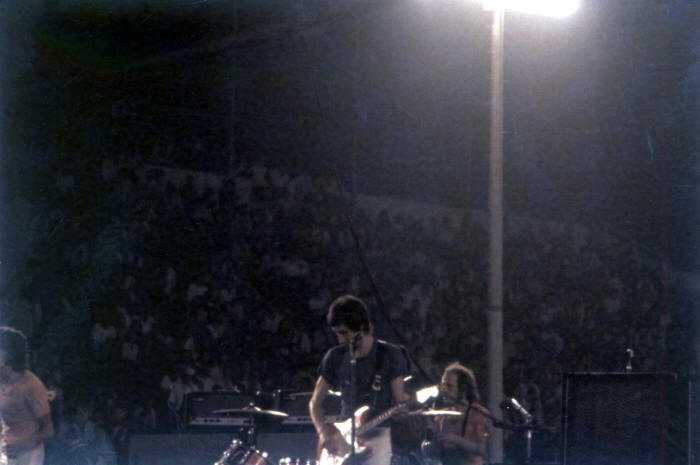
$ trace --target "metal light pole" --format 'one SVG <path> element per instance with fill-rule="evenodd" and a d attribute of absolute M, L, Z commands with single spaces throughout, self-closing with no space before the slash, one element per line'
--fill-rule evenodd
<path fill-rule="evenodd" d="M 491 47 L 491 86 L 489 174 L 489 264 L 488 287 L 488 407 L 492 413 L 498 413 L 500 401 L 503 395 L 503 63 L 504 47 L 503 43 L 504 9 L 502 4 L 494 5 Z M 503 463 L 503 430 L 495 427 L 489 440 L 489 463 Z"/>
<path fill-rule="evenodd" d="M 488 291 L 488 409 L 495 414 L 500 410 L 500 401 L 503 397 L 503 210 L 503 120 L 504 106 L 503 102 L 504 86 L 503 72 L 504 56 L 504 17 L 506 8 L 538 15 L 562 18 L 572 13 L 578 8 L 580 0 L 483 0 L 484 7 L 493 10 L 493 21 L 491 37 L 491 72 L 489 170 L 489 264 Z M 489 463 L 503 463 L 503 430 L 495 427 L 489 441 Z"/>

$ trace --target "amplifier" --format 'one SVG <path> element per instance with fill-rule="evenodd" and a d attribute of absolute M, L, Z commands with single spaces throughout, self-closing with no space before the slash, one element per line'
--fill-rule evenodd
<path fill-rule="evenodd" d="M 261 427 L 269 429 L 270 425 L 278 425 L 284 427 L 312 427 L 312 423 L 309 413 L 309 403 L 312 392 L 301 392 L 275 396 L 263 393 L 249 394 L 226 392 L 193 392 L 186 395 L 186 408 L 185 415 L 187 427 L 244 427 L 249 425 L 250 417 L 243 414 L 224 413 L 225 410 L 240 409 L 253 404 L 263 409 L 269 409 L 281 411 L 289 415 L 280 422 L 259 420 Z M 330 394 L 324 400 L 324 410 L 327 421 L 336 421 L 340 413 L 340 396 Z"/>
<path fill-rule="evenodd" d="M 250 423 L 248 419 L 237 417 L 208 417 L 192 417 L 188 419 L 188 426 L 215 426 L 213 427 L 219 426 L 224 427 L 231 426 L 236 427 L 241 426 L 246 426 Z"/>
<path fill-rule="evenodd" d="M 307 416 L 290 416 L 284 419 L 281 423 L 283 425 L 301 425 L 299 426 L 311 425 L 313 424 L 310 416 L 306 415 Z"/>
<path fill-rule="evenodd" d="M 309 403 L 312 393 L 310 392 L 299 392 L 283 395 L 281 402 L 280 409 L 289 415 L 282 423 L 284 425 L 298 425 L 302 426 L 313 425 L 309 413 Z M 339 396 L 332 394 L 325 397 L 323 405 L 327 421 L 336 421 L 340 413 L 341 408 Z"/>
<path fill-rule="evenodd" d="M 186 395 L 186 409 L 185 416 L 187 425 L 195 427 L 203 426 L 210 427 L 231 427 L 244 426 L 248 425 L 248 418 L 241 416 L 235 416 L 218 413 L 215 412 L 230 409 L 239 409 L 247 406 L 256 401 L 256 396 L 253 394 L 245 394 L 229 392 L 193 392 Z"/>
<path fill-rule="evenodd" d="M 697 423 L 693 406 L 694 394 L 692 380 L 666 373 L 566 373 L 564 377 L 563 420 L 563 438 L 562 448 L 564 465 L 685 465 L 695 463 L 694 450 L 698 442 Z"/>

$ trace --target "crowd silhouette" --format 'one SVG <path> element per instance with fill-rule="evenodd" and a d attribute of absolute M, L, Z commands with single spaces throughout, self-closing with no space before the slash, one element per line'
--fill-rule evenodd
<path fill-rule="evenodd" d="M 420 371 L 436 380 L 444 365 L 456 359 L 472 367 L 482 387 L 487 381 L 487 224 L 485 214 L 347 193 L 334 177 L 269 167 L 257 162 L 241 162 L 223 174 L 198 173 L 151 166 L 121 165 L 105 160 L 99 173 L 116 245 L 107 284 L 90 307 L 89 322 L 72 354 L 93 373 L 76 383 L 75 364 L 36 359 L 36 368 L 56 395 L 52 405 L 58 432 L 49 446 L 50 463 L 122 464 L 127 462 L 129 434 L 183 430 L 185 395 L 198 391 L 311 391 L 321 354 L 336 341 L 324 322 L 326 307 L 335 296 L 346 293 L 361 295 L 376 310 L 375 334 L 403 343 Z M 553 429 L 541 443 L 545 459 L 556 457 L 560 431 L 563 373 L 624 370 L 626 348 L 634 348 L 634 370 L 696 373 L 686 350 L 692 339 L 692 308 L 681 279 L 661 267 L 656 257 L 618 233 L 593 226 L 506 215 L 504 231 L 504 395 L 518 397 L 542 424 Z M 70 175 L 60 175 L 55 188 L 57 197 L 71 198 L 81 189 Z M 50 317 L 36 310 L 32 340 L 39 341 Z M 86 259 L 87 251 L 75 246 L 65 252 L 77 263 Z M 73 303 L 66 299 L 56 312 L 69 312 Z"/>

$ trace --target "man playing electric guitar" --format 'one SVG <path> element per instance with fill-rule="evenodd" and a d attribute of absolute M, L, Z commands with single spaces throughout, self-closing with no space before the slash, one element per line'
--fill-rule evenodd
<path fill-rule="evenodd" d="M 403 409 L 402 404 L 410 399 L 404 388 L 404 378 L 408 373 L 406 357 L 400 347 L 374 338 L 367 308 L 364 302 L 355 296 L 346 295 L 336 299 L 329 307 L 327 321 L 339 343 L 325 354 L 319 367 L 319 376 L 309 405 L 311 418 L 319 436 L 319 459 L 322 465 L 343 465 L 351 456 L 350 426 L 352 412 L 351 397 L 351 361 L 355 359 L 356 452 L 355 461 L 364 465 L 389 465 L 391 460 L 391 440 L 389 428 L 383 421 Z M 330 390 L 341 391 L 341 423 L 335 424 L 326 422 L 323 401 Z"/>

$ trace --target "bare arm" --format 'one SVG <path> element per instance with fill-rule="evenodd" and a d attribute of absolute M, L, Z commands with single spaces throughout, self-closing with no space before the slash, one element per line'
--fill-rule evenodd
<path fill-rule="evenodd" d="M 53 436 L 54 432 L 51 414 L 47 413 L 40 418 L 40 426 L 35 436 L 35 445 L 38 445 L 42 443 L 46 440 Z"/>
<path fill-rule="evenodd" d="M 396 403 L 407 402 L 410 398 L 409 394 L 405 392 L 405 387 L 404 383 L 403 376 L 395 377 L 391 382 L 391 388 L 394 399 Z"/>
<path fill-rule="evenodd" d="M 449 433 L 440 433 L 436 435 L 437 439 L 444 442 L 453 444 L 466 451 L 472 453 L 482 456 L 482 457 L 486 455 L 486 442 L 484 441 L 475 442 L 463 437 Z"/>
<path fill-rule="evenodd" d="M 329 390 L 329 385 L 320 375 L 316 383 L 312 396 L 309 403 L 309 410 L 311 419 L 317 432 L 321 435 L 325 422 L 325 413 L 323 409 L 323 402 Z"/>
<path fill-rule="evenodd" d="M 339 431 L 336 426 L 325 421 L 325 413 L 323 409 L 323 402 L 330 388 L 327 382 L 321 376 L 317 380 L 309 405 L 310 417 L 319 436 L 319 443 L 321 447 L 326 449 L 332 454 L 338 453 L 344 443 Z"/>
<path fill-rule="evenodd" d="M 27 438 L 21 442 L 13 443 L 7 443 L 3 438 L 2 445 L 2 452 L 7 455 L 8 458 L 14 458 L 23 451 L 33 449 L 43 443 L 47 439 L 53 435 L 53 426 L 50 413 L 48 413 L 39 418 L 39 428 L 35 434 Z"/>
<path fill-rule="evenodd" d="M 491 427 L 491 421 L 482 414 L 487 413 L 482 411 L 478 408 L 467 413 L 468 417 L 467 430 L 464 435 L 460 435 L 447 432 L 438 433 L 437 438 L 443 442 L 452 444 L 468 452 L 476 454 L 485 457 L 487 453 L 487 442 L 490 435 Z"/>

